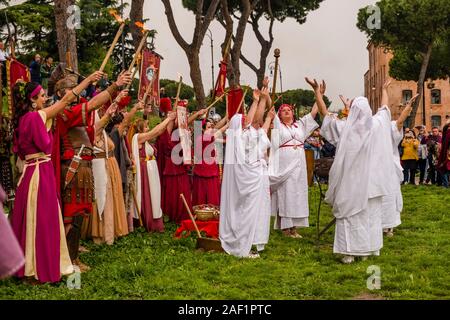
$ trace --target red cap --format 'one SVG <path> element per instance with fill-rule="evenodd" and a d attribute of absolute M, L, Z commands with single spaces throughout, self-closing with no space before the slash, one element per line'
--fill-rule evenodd
<path fill-rule="evenodd" d="M 171 100 L 170 98 L 166 97 L 160 99 L 160 111 L 165 113 L 169 113 L 167 112 L 172 111 Z"/>

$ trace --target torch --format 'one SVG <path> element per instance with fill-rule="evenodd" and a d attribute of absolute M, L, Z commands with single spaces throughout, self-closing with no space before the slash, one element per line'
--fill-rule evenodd
<path fill-rule="evenodd" d="M 125 21 L 117 14 L 115 10 L 110 10 L 109 13 L 114 17 L 116 21 L 120 23 L 120 26 L 110 47 L 100 67 L 99 71 L 102 73 L 112 53 L 114 48 L 118 41 L 124 29 L 125 25 Z"/>

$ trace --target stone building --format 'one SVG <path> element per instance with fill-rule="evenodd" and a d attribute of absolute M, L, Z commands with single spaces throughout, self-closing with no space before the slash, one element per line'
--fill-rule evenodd
<path fill-rule="evenodd" d="M 446 120 L 446 116 L 450 115 L 450 79 L 445 80 L 439 80 L 427 81 L 425 84 L 425 93 L 420 102 L 415 121 L 415 126 L 425 124 L 428 131 L 435 126 L 442 128 Z M 369 69 L 364 76 L 365 86 L 365 95 L 369 100 L 372 109 L 380 106 L 383 83 L 389 75 L 389 62 L 393 56 L 392 53 L 381 47 L 377 47 L 370 43 L 367 48 L 369 53 Z M 416 93 L 417 87 L 417 83 L 413 81 L 398 81 L 394 79 L 388 91 L 389 95 L 390 108 L 392 113 L 392 118 L 397 119 L 401 112 L 400 105 L 410 99 Z M 404 126 L 410 126 L 412 119 L 407 119 Z M 425 100 L 425 108 L 423 107 Z M 425 117 L 423 111 L 425 109 Z"/>

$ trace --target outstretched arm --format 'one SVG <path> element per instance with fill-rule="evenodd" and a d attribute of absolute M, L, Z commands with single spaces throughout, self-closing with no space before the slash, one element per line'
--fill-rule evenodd
<path fill-rule="evenodd" d="M 245 121 L 245 127 L 246 127 L 252 123 L 256 113 L 259 101 L 261 96 L 261 93 L 259 89 L 254 89 L 253 92 L 253 100 L 252 105 L 251 105 L 246 118 Z"/>
<path fill-rule="evenodd" d="M 144 109 L 143 103 L 141 102 L 137 102 L 130 111 L 125 115 L 123 120 L 118 127 L 118 131 L 121 136 L 123 135 L 125 131 L 129 126 L 131 122 L 131 121 L 136 113 L 136 112 Z"/>
<path fill-rule="evenodd" d="M 51 119 L 57 116 L 57 114 L 64 110 L 67 105 L 74 101 L 77 96 L 93 82 L 100 80 L 103 74 L 102 72 L 96 71 L 81 82 L 79 85 L 69 92 L 65 94 L 63 98 L 47 108 L 42 109 L 46 113 L 47 119 Z"/>
<path fill-rule="evenodd" d="M 173 112 L 169 113 L 166 119 L 150 131 L 146 133 L 139 134 L 138 137 L 138 143 L 141 144 L 146 141 L 152 140 L 152 139 L 157 137 L 162 134 L 167 127 L 169 123 L 173 122 L 174 121 L 176 116 L 176 112 Z"/>
<path fill-rule="evenodd" d="M 419 94 L 417 94 L 409 100 L 406 104 L 405 108 L 404 108 L 396 122 L 398 130 L 400 131 L 402 130 L 404 121 L 407 119 L 410 114 L 412 110 L 412 105 L 417 98 L 418 98 Z"/>
<path fill-rule="evenodd" d="M 266 117 L 265 121 L 262 127 L 262 128 L 266 133 L 267 134 L 270 128 L 270 126 L 272 122 L 275 117 L 276 113 L 275 114 L 275 109 L 273 106 L 268 113 Z"/>
<path fill-rule="evenodd" d="M 130 72 L 126 71 L 123 71 L 119 76 L 116 82 L 114 83 L 105 90 L 97 95 L 88 102 L 88 111 L 90 112 L 96 109 L 97 109 L 109 101 L 110 101 L 111 97 L 114 92 L 118 91 L 120 87 L 128 84 L 131 83 L 131 76 Z"/>
<path fill-rule="evenodd" d="M 313 89 L 315 94 L 317 106 L 318 106 L 318 110 L 322 117 L 324 117 L 329 114 L 325 103 L 323 99 L 323 93 L 321 92 L 325 92 L 326 88 L 326 84 L 325 81 L 322 81 L 322 84 L 319 85 L 315 79 L 313 81 L 309 80 L 311 79 L 305 78 L 307 82 Z"/>
<path fill-rule="evenodd" d="M 389 107 L 389 103 L 388 88 L 389 87 L 391 83 L 391 79 L 388 78 L 385 82 L 382 89 L 382 93 L 381 106 L 385 106 Z"/>
<path fill-rule="evenodd" d="M 204 107 L 203 109 L 201 109 L 197 111 L 191 115 L 189 116 L 188 121 L 188 125 L 189 125 L 195 120 L 199 117 L 204 115 L 204 113 L 205 115 L 207 111 Z"/>

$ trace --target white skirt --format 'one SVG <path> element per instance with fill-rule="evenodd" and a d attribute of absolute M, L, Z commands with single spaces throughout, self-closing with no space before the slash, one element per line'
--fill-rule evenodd
<path fill-rule="evenodd" d="M 382 197 L 377 197 L 368 200 L 368 205 L 366 209 L 359 213 L 347 218 L 336 219 L 336 226 L 333 252 L 339 254 L 359 256 L 379 255 L 379 251 L 383 245 L 383 236 L 381 220 L 382 214 L 381 210 L 382 206 Z"/>

